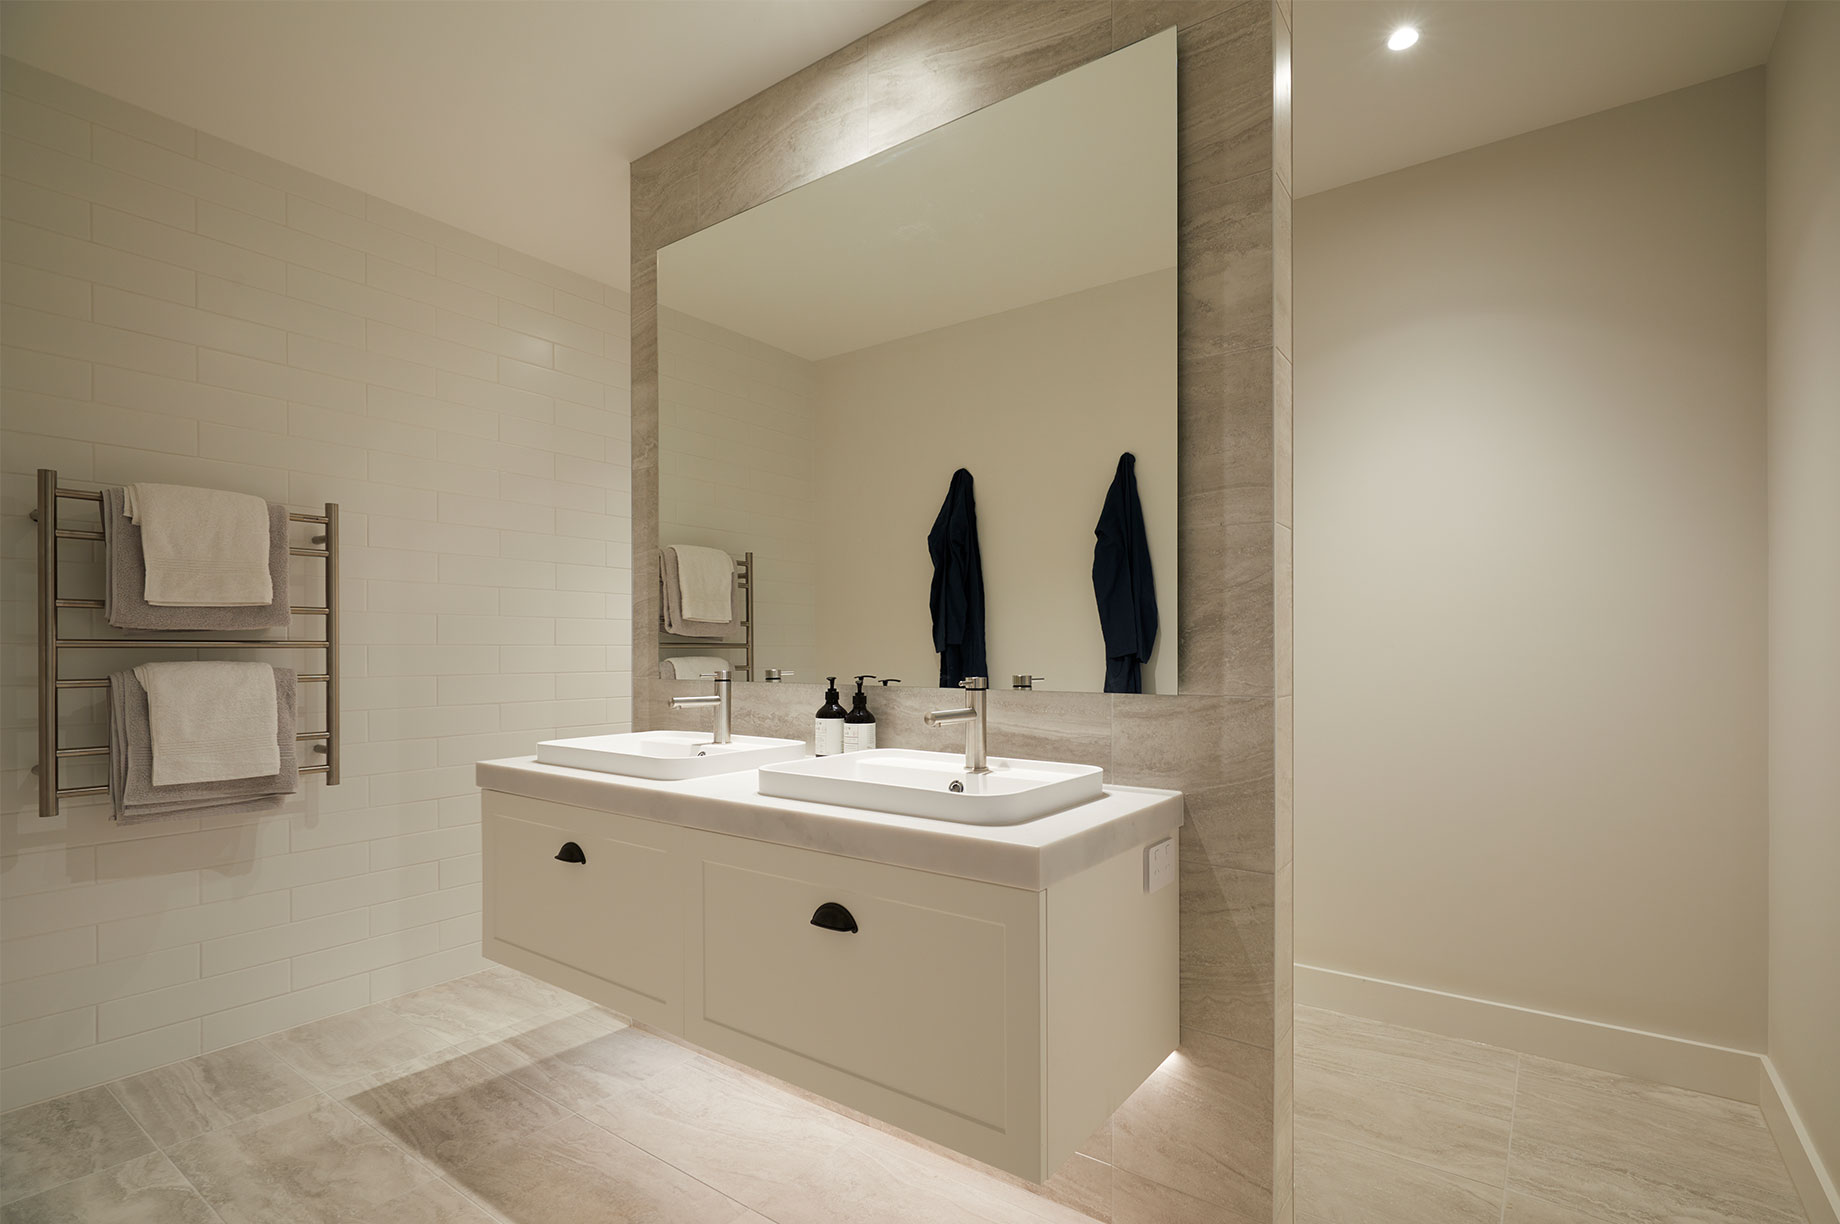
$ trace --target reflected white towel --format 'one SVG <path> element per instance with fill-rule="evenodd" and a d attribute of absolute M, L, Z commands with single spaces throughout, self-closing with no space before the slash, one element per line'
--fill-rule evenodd
<path fill-rule="evenodd" d="M 661 661 L 661 679 L 692 680 L 720 670 L 733 670 L 735 665 L 728 660 L 715 656 L 695 656 L 688 655 L 667 657 Z"/>
<path fill-rule="evenodd" d="M 262 498 L 226 491 L 139 482 L 125 487 L 124 508 L 130 520 L 140 528 L 145 567 L 145 601 L 151 606 L 264 606 L 272 602 L 273 591 L 269 566 L 269 506 Z"/>
<path fill-rule="evenodd" d="M 725 550 L 695 546 L 673 545 L 683 619 L 691 621 L 726 622 L 733 618 L 734 560 Z"/>
<path fill-rule="evenodd" d="M 277 692 L 274 668 L 262 663 L 212 661 L 145 664 L 134 668 L 134 674 L 147 692 L 152 749 L 152 783 L 159 786 L 277 775 L 281 765 L 277 742 Z"/>

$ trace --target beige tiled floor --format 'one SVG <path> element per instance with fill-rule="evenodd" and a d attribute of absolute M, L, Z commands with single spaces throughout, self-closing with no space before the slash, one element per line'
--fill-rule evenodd
<path fill-rule="evenodd" d="M 654 1224 L 946 1224 L 1077 1224 L 1087 1217 L 626 1025 L 610 1014 L 522 975 L 494 970 L 0 1117 L 0 1224 L 433 1224 L 650 1222 Z M 1297 1013 L 1297 1224 L 1799 1224 L 1803 1219 L 1757 1109 L 1481 1046 L 1306 1009 Z"/>
<path fill-rule="evenodd" d="M 1779 1224 L 1804 1224 L 1805 1218 L 1757 1107 L 1476 1044 L 1301 1007 L 1296 1011 L 1296 1224 Z"/>
<path fill-rule="evenodd" d="M 1086 1217 L 1010 1183 L 984 1175 L 625 1024 L 613 1015 L 522 975 L 496 969 L 0 1117 L 0 1219 L 5 1224 L 568 1224 L 814 1224 L 931 1221 L 977 1224 L 1086 1224 Z"/>

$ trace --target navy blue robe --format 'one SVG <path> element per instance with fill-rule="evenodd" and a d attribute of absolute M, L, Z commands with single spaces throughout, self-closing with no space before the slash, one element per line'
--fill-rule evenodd
<path fill-rule="evenodd" d="M 984 589 L 971 473 L 961 467 L 953 474 L 949 490 L 927 539 L 934 569 L 930 598 L 934 645 L 940 657 L 940 687 L 954 687 L 967 676 L 988 676 L 985 641 Z"/>
<path fill-rule="evenodd" d="M 1093 566 L 1093 582 L 1107 658 L 1105 691 L 1109 693 L 1142 693 L 1142 665 L 1149 660 L 1157 637 L 1159 623 L 1150 552 L 1136 483 L 1134 454 L 1122 453 L 1097 526 Z"/>

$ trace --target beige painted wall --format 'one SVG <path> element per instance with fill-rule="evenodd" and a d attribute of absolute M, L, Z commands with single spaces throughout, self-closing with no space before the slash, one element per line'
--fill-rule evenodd
<path fill-rule="evenodd" d="M 1761 72 L 1751 71 L 1304 199 L 1296 204 L 1296 717 L 1297 959 L 1303 963 L 1748 1049 L 1762 1049 L 1765 1027 L 1765 635 Z"/>
<path fill-rule="evenodd" d="M 1831 1176 L 1840 1172 L 1840 861 L 1840 73 L 1840 4 L 1790 3 L 1767 71 L 1766 124 L 1770 570 L 1770 916 L 1769 1051 Z"/>
<path fill-rule="evenodd" d="M 1146 678 L 1146 692 L 1176 692 L 1176 288 L 1173 268 L 871 347 L 818 363 L 819 483 L 825 492 L 818 569 L 819 675 L 868 671 L 931 687 L 939 676 L 928 605 L 932 568 L 925 541 L 956 467 L 973 472 L 986 593 L 988 657 L 998 685 L 1014 673 L 1045 675 L 1044 689 L 1103 691 L 1106 659 L 1091 584 L 1094 530 L 1121 451 L 1135 453 L 1163 627 Z"/>

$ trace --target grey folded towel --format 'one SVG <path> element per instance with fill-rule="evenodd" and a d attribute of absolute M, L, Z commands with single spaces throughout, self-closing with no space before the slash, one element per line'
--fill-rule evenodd
<path fill-rule="evenodd" d="M 280 755 L 280 771 L 273 776 L 160 786 L 152 785 L 152 744 L 147 693 L 131 669 L 110 675 L 110 792 L 116 819 L 123 823 L 184 817 L 204 811 L 226 814 L 276 810 L 300 787 L 295 735 L 297 728 L 297 673 L 291 668 L 274 668 L 277 700 L 277 745 Z"/>
<path fill-rule="evenodd" d="M 734 614 L 728 622 L 710 622 L 687 620 L 682 616 L 682 601 L 676 554 L 672 547 L 666 546 L 660 553 L 661 620 L 666 632 L 682 636 L 738 641 L 743 633 L 742 622 L 743 600 L 737 585 L 731 604 Z"/>
<path fill-rule="evenodd" d="M 274 599 L 266 606 L 173 607 L 149 605 L 145 598 L 145 565 L 140 528 L 126 516 L 122 487 L 108 487 L 103 490 L 102 518 L 107 554 L 107 577 L 104 585 L 105 617 L 116 628 L 150 630 L 239 630 L 287 627 L 290 619 L 288 513 L 285 506 L 269 503 L 270 551 L 268 560 Z"/>

